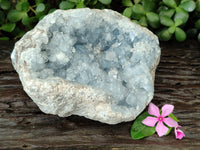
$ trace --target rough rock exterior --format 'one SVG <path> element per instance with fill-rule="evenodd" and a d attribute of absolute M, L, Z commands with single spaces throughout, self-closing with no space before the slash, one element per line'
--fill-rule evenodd
<path fill-rule="evenodd" d="M 40 108 L 43 112 L 51 114 L 56 114 L 62 117 L 69 116 L 73 114 L 110 124 L 114 124 L 125 121 L 130 121 L 136 118 L 143 110 L 153 98 L 154 88 L 154 82 L 155 70 L 159 62 L 160 54 L 159 42 L 156 36 L 148 30 L 132 22 L 128 19 L 118 13 L 111 10 L 99 10 L 84 8 L 85 9 L 67 10 L 69 11 L 58 10 L 47 16 L 38 23 L 34 29 L 25 34 L 23 38 L 17 42 L 11 55 L 12 63 L 19 75 L 21 81 L 26 92 Z"/>

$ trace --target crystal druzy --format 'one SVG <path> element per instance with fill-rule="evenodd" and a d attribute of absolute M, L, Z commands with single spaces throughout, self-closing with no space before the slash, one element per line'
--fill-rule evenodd
<path fill-rule="evenodd" d="M 53 13 L 48 15 L 38 23 L 34 29 L 24 35 L 22 39 L 17 42 L 11 56 L 14 67 L 18 73 L 24 89 L 27 93 L 44 113 L 56 114 L 63 117 L 72 115 L 73 114 L 87 117 L 88 118 L 110 124 L 115 124 L 120 122 L 133 120 L 145 107 L 152 100 L 154 91 L 154 80 L 155 70 L 159 61 L 160 53 L 159 43 L 157 37 L 148 30 L 132 22 L 118 13 L 111 10 L 99 10 L 84 8 L 85 9 L 67 10 L 69 11 L 58 10 Z"/>

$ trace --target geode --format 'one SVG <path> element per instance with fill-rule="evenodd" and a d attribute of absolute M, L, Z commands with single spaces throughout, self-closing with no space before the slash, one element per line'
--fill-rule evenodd
<path fill-rule="evenodd" d="M 116 12 L 111 10 L 102 10 L 83 8 L 84 9 L 66 10 L 57 10 L 43 18 L 32 30 L 28 32 L 17 42 L 11 55 L 12 62 L 14 67 L 18 73 L 24 89 L 27 93 L 39 107 L 44 112 L 50 114 L 57 114 L 58 116 L 65 117 L 73 114 L 110 124 L 114 124 L 125 121 L 130 121 L 136 118 L 143 110 L 153 98 L 154 88 L 154 82 L 155 70 L 158 64 L 160 56 L 160 51 L 158 39 L 154 34 L 147 29 L 138 25 Z"/>

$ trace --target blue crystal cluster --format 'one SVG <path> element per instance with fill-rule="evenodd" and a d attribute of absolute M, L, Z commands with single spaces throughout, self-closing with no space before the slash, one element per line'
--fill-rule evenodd
<path fill-rule="evenodd" d="M 79 16 L 77 23 L 77 18 L 73 20 L 73 16 L 70 18 L 58 18 L 56 22 L 49 27 L 48 32 L 48 36 L 49 40 L 47 44 L 41 44 L 41 50 L 38 52 L 37 61 L 31 64 L 34 71 L 37 72 L 37 77 L 43 79 L 56 76 L 67 80 L 73 82 L 93 87 L 104 91 L 113 98 L 112 103 L 129 107 L 136 107 L 141 104 L 146 104 L 148 99 L 153 97 L 154 85 L 153 87 L 154 81 L 155 61 L 159 55 L 158 48 L 159 50 L 158 41 L 155 42 L 155 38 L 140 30 L 142 28 L 136 25 L 135 28 L 124 25 L 124 29 L 120 26 L 120 22 L 114 21 L 115 17 L 110 21 L 105 19 L 97 13 L 95 17 L 90 18 L 90 16 L 84 18 Z"/>

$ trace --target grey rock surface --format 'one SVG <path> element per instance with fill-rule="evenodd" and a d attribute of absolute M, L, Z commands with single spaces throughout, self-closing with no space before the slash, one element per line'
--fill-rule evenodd
<path fill-rule="evenodd" d="M 24 89 L 27 93 L 39 107 L 43 112 L 51 114 L 56 114 L 62 117 L 69 116 L 73 114 L 110 124 L 114 124 L 125 121 L 130 121 L 136 118 L 143 110 L 153 98 L 154 88 L 154 82 L 155 70 L 158 64 L 160 56 L 160 51 L 158 39 L 154 34 L 147 29 L 140 26 L 132 22 L 128 19 L 118 13 L 111 10 L 98 10 L 85 8 L 65 11 L 63 10 L 58 10 L 53 13 L 48 15 L 37 24 L 35 28 L 27 33 L 17 42 L 11 55 L 12 62 L 14 67 L 18 73 Z"/>

